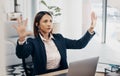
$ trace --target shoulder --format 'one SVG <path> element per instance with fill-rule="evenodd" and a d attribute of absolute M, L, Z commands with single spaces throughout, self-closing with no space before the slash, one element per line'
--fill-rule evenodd
<path fill-rule="evenodd" d="M 53 34 L 52 33 L 53 37 L 58 38 L 63 38 L 62 34 L 58 33 L 57 34 Z"/>
<path fill-rule="evenodd" d="M 29 36 L 27 39 L 27 41 L 32 42 L 33 41 L 37 39 L 33 36 Z"/>

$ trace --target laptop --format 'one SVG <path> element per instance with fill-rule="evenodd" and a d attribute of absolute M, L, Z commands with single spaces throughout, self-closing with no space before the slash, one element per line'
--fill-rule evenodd
<path fill-rule="evenodd" d="M 69 66 L 68 73 L 60 74 L 55 76 L 95 76 L 97 65 L 99 58 L 100 57 L 93 57 L 91 58 L 82 60 L 70 63 Z"/>

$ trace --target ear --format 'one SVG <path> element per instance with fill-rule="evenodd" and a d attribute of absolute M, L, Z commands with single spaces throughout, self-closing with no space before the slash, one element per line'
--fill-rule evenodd
<path fill-rule="evenodd" d="M 38 23 L 36 21 L 36 25 L 38 28 Z"/>

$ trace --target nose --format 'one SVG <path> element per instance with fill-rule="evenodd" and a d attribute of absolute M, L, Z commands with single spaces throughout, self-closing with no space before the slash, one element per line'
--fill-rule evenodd
<path fill-rule="evenodd" d="M 47 24 L 50 28 L 52 26 L 52 22 L 48 22 Z"/>

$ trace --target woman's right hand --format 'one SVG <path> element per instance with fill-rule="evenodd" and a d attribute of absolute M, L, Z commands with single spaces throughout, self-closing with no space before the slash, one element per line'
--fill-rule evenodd
<path fill-rule="evenodd" d="M 33 33 L 31 32 L 26 31 L 28 19 L 24 20 L 22 20 L 22 16 L 19 16 L 21 17 L 17 19 L 18 25 L 19 26 L 13 25 L 13 26 L 16 30 L 19 36 L 19 40 L 20 42 L 24 41 L 26 36 L 29 35 L 31 35 Z"/>

